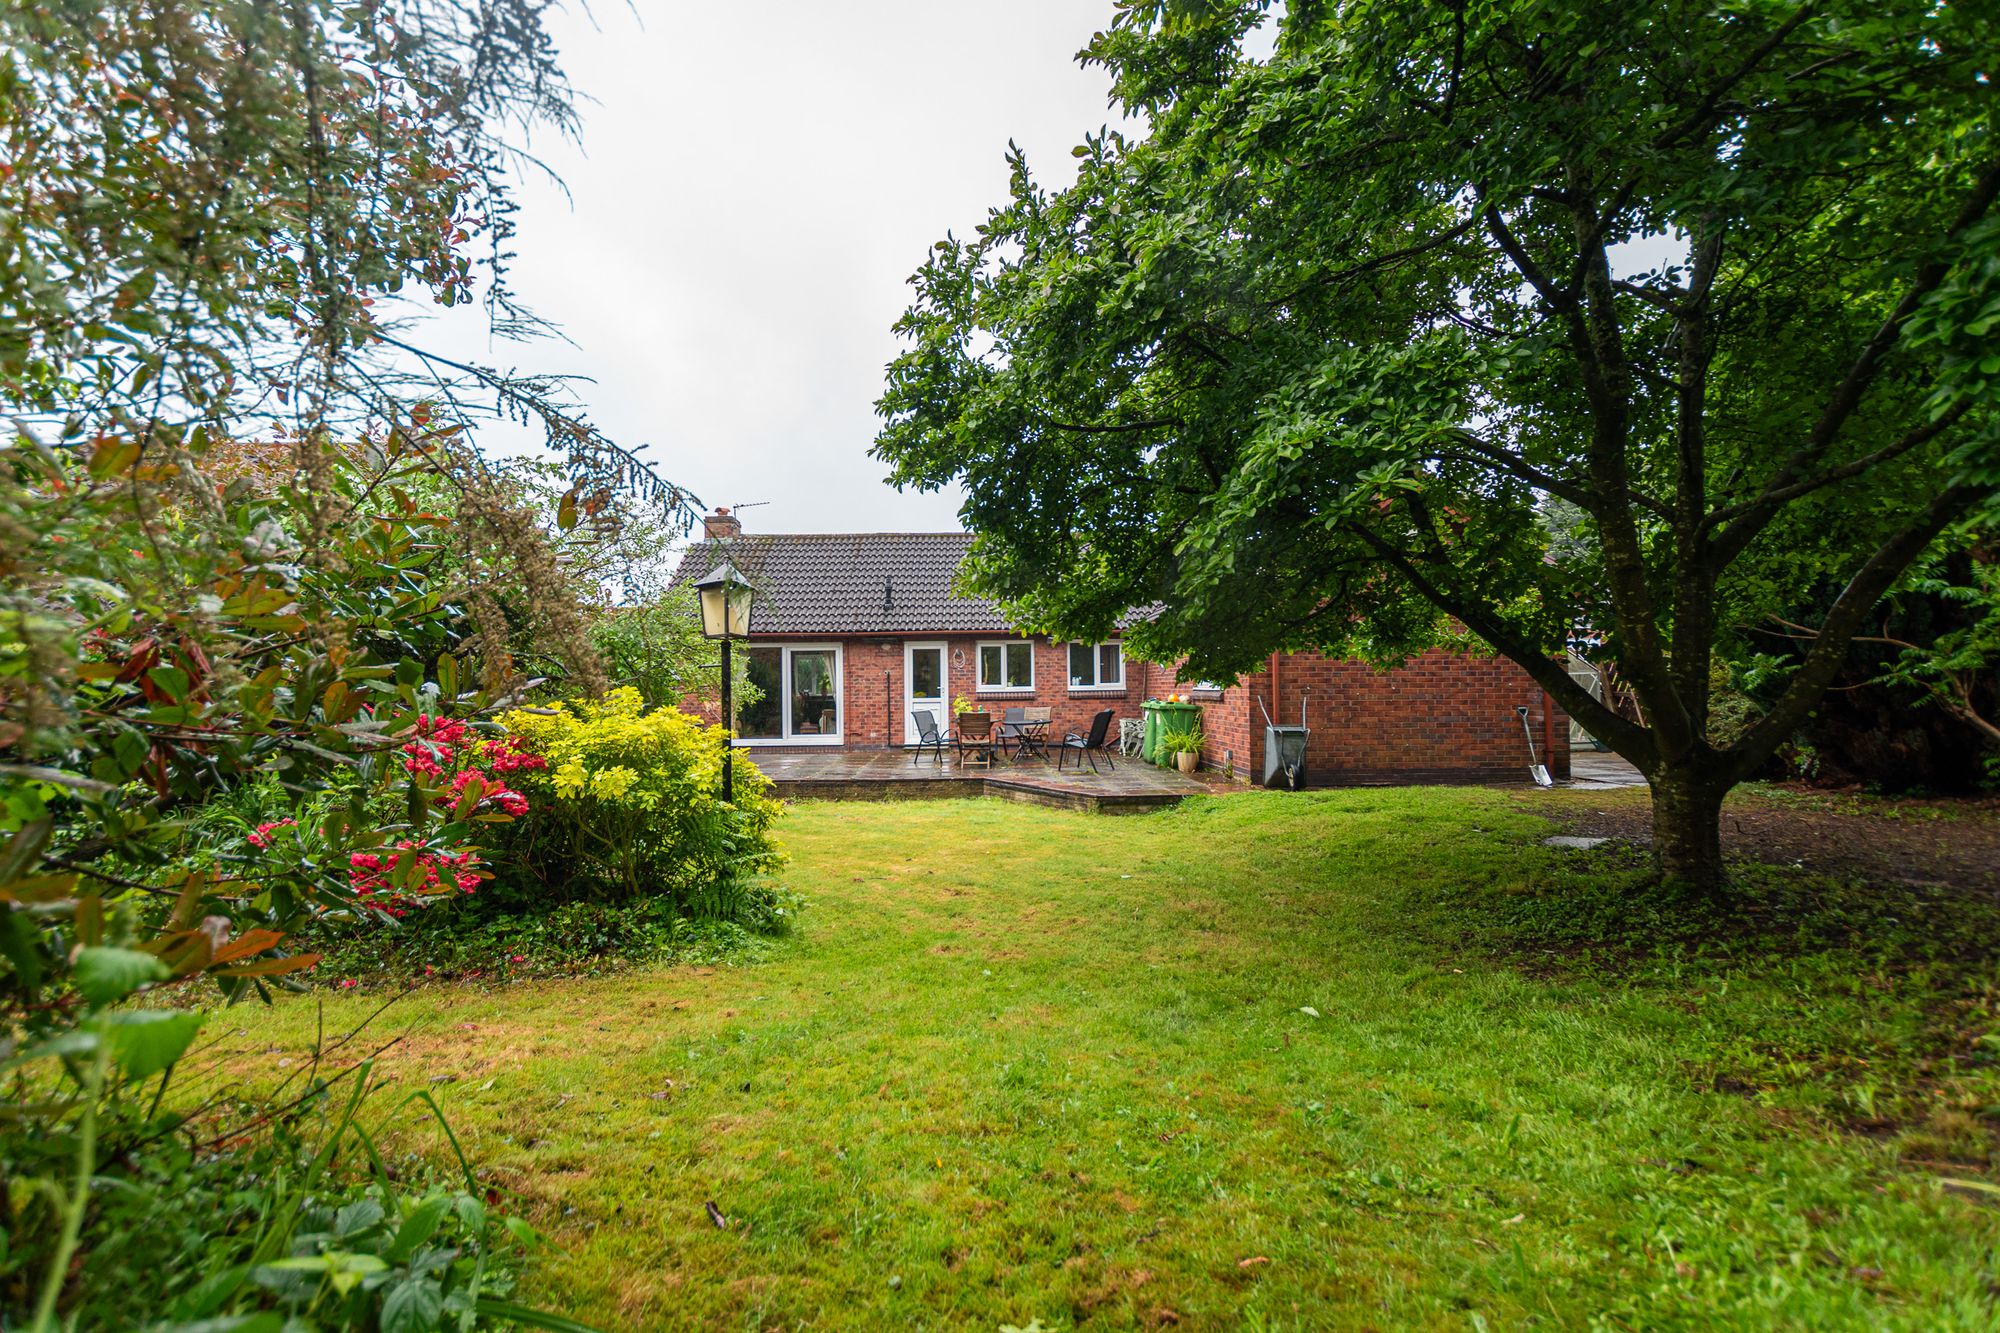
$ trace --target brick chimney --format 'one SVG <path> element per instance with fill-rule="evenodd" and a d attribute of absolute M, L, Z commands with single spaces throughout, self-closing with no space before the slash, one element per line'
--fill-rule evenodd
<path fill-rule="evenodd" d="M 714 540 L 729 540 L 739 535 L 741 531 L 741 523 L 735 516 L 731 515 L 727 507 L 718 506 L 712 514 L 704 516 L 703 523 L 705 539 Z"/>

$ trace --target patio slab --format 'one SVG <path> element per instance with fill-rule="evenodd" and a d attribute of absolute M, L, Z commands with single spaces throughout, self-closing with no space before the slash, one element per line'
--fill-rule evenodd
<path fill-rule="evenodd" d="M 1114 771 L 1099 757 L 1099 772 L 1092 773 L 1087 763 L 1080 772 L 1067 763 L 1059 773 L 1053 763 L 996 761 L 991 767 L 964 767 L 949 755 L 941 765 L 927 755 L 914 757 L 909 751 L 778 750 L 761 748 L 742 752 L 774 783 L 780 799 L 875 800 L 942 798 L 993 795 L 1034 804 L 1102 813 L 1130 813 L 1161 808 L 1210 790 L 1202 781 L 1132 759 L 1119 759 Z"/>

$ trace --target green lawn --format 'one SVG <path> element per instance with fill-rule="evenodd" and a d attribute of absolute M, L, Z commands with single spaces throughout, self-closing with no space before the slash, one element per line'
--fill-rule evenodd
<path fill-rule="evenodd" d="M 992 801 L 798 806 L 781 828 L 808 906 L 799 932 L 756 963 L 503 987 L 433 987 L 389 1009 L 365 1040 L 409 1033 L 380 1063 L 403 1086 L 436 1086 L 468 1149 L 562 1247 L 531 1270 L 527 1296 L 608 1328 L 1045 1328 L 1995 1328 L 1995 1211 L 1980 1198 L 1978 1149 L 1886 1127 L 1871 1136 L 1845 1128 L 1866 1113 L 1964 1092 L 1922 1087 L 1924 969 L 1822 948 L 1750 964 L 1679 957 L 1644 964 L 1526 947 L 1493 923 L 1566 872 L 1539 840 L 1550 828 L 1504 792 L 1420 790 L 1226 796 L 1135 819 L 1068 814 Z M 272 1022 L 245 1015 L 238 1059 L 296 1061 L 316 1030 L 316 1001 L 286 1000 Z M 367 1014 L 380 995 L 326 1001 L 329 1034 Z M 406 1147 L 437 1148 L 413 1118 Z"/>

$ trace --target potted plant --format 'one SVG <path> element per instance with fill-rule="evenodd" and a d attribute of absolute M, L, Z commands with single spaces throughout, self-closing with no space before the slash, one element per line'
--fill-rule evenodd
<path fill-rule="evenodd" d="M 1196 770 L 1204 741 L 1203 733 L 1196 731 L 1170 730 L 1160 734 L 1159 745 L 1162 752 L 1173 755 L 1176 768 L 1183 774 L 1191 774 Z"/>
<path fill-rule="evenodd" d="M 952 710 L 955 722 L 962 727 L 965 720 L 968 716 L 976 718 L 989 718 L 990 715 L 986 709 L 962 695 L 953 699 Z"/>

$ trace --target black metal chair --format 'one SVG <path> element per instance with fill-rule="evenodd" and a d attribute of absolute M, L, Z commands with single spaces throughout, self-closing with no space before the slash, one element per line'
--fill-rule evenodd
<path fill-rule="evenodd" d="M 948 741 L 945 732 L 937 726 L 934 714 L 927 710 L 913 710 L 911 716 L 917 727 L 918 739 L 913 755 L 913 767 L 920 759 L 922 754 L 927 750 L 934 752 L 936 763 L 942 768 L 944 761 L 944 751 Z"/>
<path fill-rule="evenodd" d="M 1058 770 L 1062 768 L 1064 754 L 1079 753 L 1079 762 L 1088 761 L 1093 773 L 1098 772 L 1096 758 L 1100 753 L 1114 772 L 1116 767 L 1107 738 L 1115 711 L 1107 708 L 1094 716 L 1087 736 L 1072 732 L 1055 748 Z"/>

